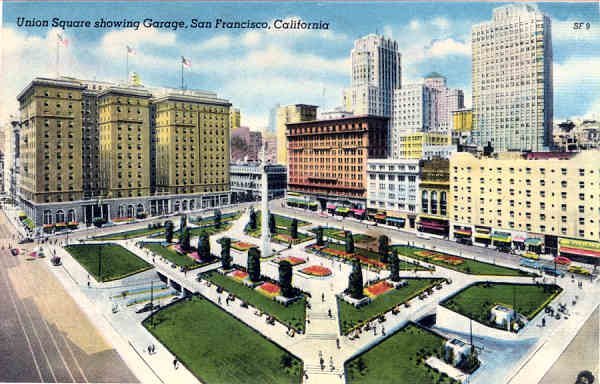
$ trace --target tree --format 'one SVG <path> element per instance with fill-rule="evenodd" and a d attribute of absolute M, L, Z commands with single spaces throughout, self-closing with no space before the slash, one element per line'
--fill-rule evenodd
<path fill-rule="evenodd" d="M 251 230 L 256 230 L 257 225 L 256 218 L 256 212 L 253 210 L 250 211 L 249 226 Z"/>
<path fill-rule="evenodd" d="M 276 228 L 276 223 L 274 214 L 271 213 L 269 217 L 269 230 L 272 235 L 276 234 L 277 229 Z"/>
<path fill-rule="evenodd" d="M 222 267 L 225 271 L 231 269 L 232 256 L 230 255 L 231 239 L 227 237 L 223 237 L 221 241 L 221 257 Z"/>
<path fill-rule="evenodd" d="M 381 235 L 379 238 L 379 253 L 381 262 L 387 264 L 388 262 L 389 242 L 389 238 L 385 235 Z"/>
<path fill-rule="evenodd" d="M 399 261 L 398 257 L 397 250 L 394 250 L 392 253 L 391 260 L 389 260 L 390 262 L 390 268 L 391 272 L 390 276 L 392 281 L 396 282 L 400 281 L 399 270 Z"/>
<path fill-rule="evenodd" d="M 204 232 L 199 236 L 198 243 L 198 253 L 201 259 L 209 259 L 211 254 L 210 249 L 210 245 L 209 236 L 205 233 Z"/>
<path fill-rule="evenodd" d="M 279 267 L 279 283 L 281 290 L 283 296 L 289 298 L 293 296 L 292 279 L 292 266 L 290 262 L 286 260 L 280 262 Z"/>
<path fill-rule="evenodd" d="M 216 211 L 215 209 L 215 228 L 217 228 L 217 229 L 221 228 L 222 216 L 221 212 L 218 208 Z"/>
<path fill-rule="evenodd" d="M 346 253 L 347 253 L 351 254 L 355 252 L 353 236 L 351 231 L 346 231 L 345 234 L 345 238 L 346 242 L 345 247 Z"/>
<path fill-rule="evenodd" d="M 181 248 L 184 250 L 188 250 L 191 248 L 190 245 L 190 232 L 189 228 L 185 228 L 182 234 L 180 234 L 180 239 L 179 237 Z"/>
<path fill-rule="evenodd" d="M 180 235 L 183 234 L 184 231 L 187 226 L 187 217 L 184 213 L 181 217 L 180 223 L 180 227 L 179 229 Z"/>
<path fill-rule="evenodd" d="M 250 279 L 253 283 L 259 281 L 261 273 L 260 268 L 260 252 L 257 247 L 253 247 L 248 250 L 247 268 Z"/>
<path fill-rule="evenodd" d="M 292 221 L 291 226 L 291 231 L 290 229 L 291 235 L 291 236 L 293 239 L 297 239 L 298 237 L 298 221 L 295 217 Z"/>
<path fill-rule="evenodd" d="M 165 224 L 166 232 L 165 230 L 165 235 L 167 243 L 171 243 L 173 238 L 173 222 L 171 221 L 167 221 Z"/>
<path fill-rule="evenodd" d="M 351 297 L 355 299 L 362 299 L 364 295 L 363 292 L 363 283 L 362 270 L 361 265 L 358 259 L 353 259 L 353 268 L 351 273 L 349 277 L 349 284 L 348 289 Z"/>
<path fill-rule="evenodd" d="M 317 229 L 316 233 L 317 237 L 317 244 L 318 246 L 322 246 L 324 245 L 323 236 L 323 229 L 320 225 Z"/>

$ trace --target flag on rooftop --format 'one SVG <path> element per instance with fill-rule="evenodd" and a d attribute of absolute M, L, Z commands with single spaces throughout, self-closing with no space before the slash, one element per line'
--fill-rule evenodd
<path fill-rule="evenodd" d="M 57 35 L 60 43 L 61 42 L 65 47 L 68 46 L 69 41 L 63 37 L 60 33 L 57 33 Z"/>
<path fill-rule="evenodd" d="M 127 49 L 127 53 L 129 54 L 134 55 L 136 54 L 136 50 L 132 47 L 131 48 L 128 44 L 126 47 Z"/>
<path fill-rule="evenodd" d="M 191 60 L 184 58 L 186 57 L 181 56 L 183 66 L 184 66 L 189 69 L 190 69 L 192 64 L 191 61 Z"/>

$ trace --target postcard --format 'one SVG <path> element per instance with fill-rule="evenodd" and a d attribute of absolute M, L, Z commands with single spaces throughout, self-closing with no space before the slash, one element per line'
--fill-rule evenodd
<path fill-rule="evenodd" d="M 600 10 L 598 2 L 370 1 L 123 1 L 3 1 L 1 13 L 2 83 L 0 105 L 0 271 L 0 382 L 227 383 L 541 383 L 592 383 L 600 380 Z"/>

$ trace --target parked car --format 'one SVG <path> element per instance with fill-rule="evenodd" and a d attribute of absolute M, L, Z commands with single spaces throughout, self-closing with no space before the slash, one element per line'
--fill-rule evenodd
<path fill-rule="evenodd" d="M 22 244 L 33 242 L 34 240 L 30 238 L 26 237 L 28 238 L 24 238 L 17 243 Z"/>
<path fill-rule="evenodd" d="M 554 261 L 558 264 L 567 265 L 571 264 L 571 260 L 563 256 L 559 256 L 554 259 Z"/>
<path fill-rule="evenodd" d="M 568 271 L 574 273 L 576 273 L 589 276 L 590 274 L 591 276 L 591 271 L 579 266 L 569 266 Z"/>
<path fill-rule="evenodd" d="M 523 257 L 530 259 L 537 260 L 539 260 L 539 255 L 533 252 L 525 252 L 527 253 L 523 254 Z"/>
<path fill-rule="evenodd" d="M 521 266 L 529 267 L 530 268 L 539 269 L 540 267 L 540 263 L 529 259 L 523 258 L 521 258 L 520 263 Z"/>
<path fill-rule="evenodd" d="M 545 267 L 542 267 L 543 272 L 549 275 L 561 277 L 565 275 L 566 274 L 562 271 L 553 267 L 547 266 L 543 266 Z"/>

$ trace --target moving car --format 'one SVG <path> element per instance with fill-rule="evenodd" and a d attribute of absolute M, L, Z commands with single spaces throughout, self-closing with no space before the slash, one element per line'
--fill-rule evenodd
<path fill-rule="evenodd" d="M 547 274 L 552 276 L 556 276 L 561 277 L 565 275 L 565 274 L 562 270 L 556 269 L 553 267 L 548 266 L 544 266 L 543 268 L 542 266 L 542 271 Z"/>
<path fill-rule="evenodd" d="M 571 260 L 563 256 L 559 256 L 554 259 L 554 261 L 558 264 L 567 265 L 571 264 Z"/>
<path fill-rule="evenodd" d="M 591 271 L 579 266 L 570 266 L 568 269 L 569 272 L 576 273 L 584 275 L 591 275 Z"/>
<path fill-rule="evenodd" d="M 525 252 L 527 253 L 523 254 L 523 257 L 530 259 L 539 260 L 539 255 L 533 252 Z"/>
<path fill-rule="evenodd" d="M 539 263 L 529 259 L 523 258 L 520 261 L 520 266 L 523 266 L 532 268 L 539 269 L 541 265 Z"/>

